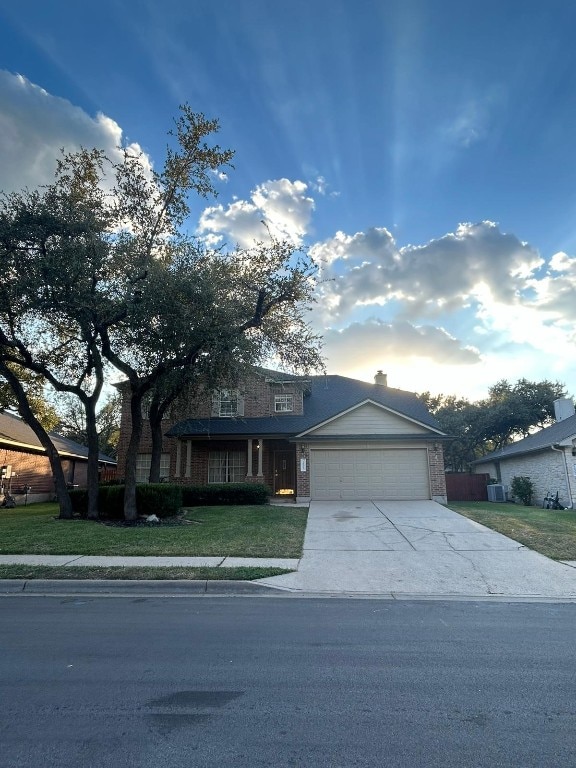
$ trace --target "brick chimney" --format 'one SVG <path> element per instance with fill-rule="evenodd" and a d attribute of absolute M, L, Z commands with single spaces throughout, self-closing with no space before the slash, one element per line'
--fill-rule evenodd
<path fill-rule="evenodd" d="M 557 422 L 561 421 L 570 417 L 575 414 L 575 410 L 573 401 L 569 398 L 560 398 L 556 400 L 555 399 L 554 404 L 555 418 Z"/>
<path fill-rule="evenodd" d="M 382 370 L 378 370 L 377 373 L 374 378 L 374 383 L 381 386 L 386 387 L 387 385 L 387 374 L 382 373 Z"/>

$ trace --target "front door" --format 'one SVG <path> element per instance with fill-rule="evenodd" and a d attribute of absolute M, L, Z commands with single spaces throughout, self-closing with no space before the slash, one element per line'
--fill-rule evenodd
<path fill-rule="evenodd" d="M 274 451 L 274 494 L 280 496 L 294 497 L 296 492 L 295 481 L 295 452 L 288 450 Z"/>

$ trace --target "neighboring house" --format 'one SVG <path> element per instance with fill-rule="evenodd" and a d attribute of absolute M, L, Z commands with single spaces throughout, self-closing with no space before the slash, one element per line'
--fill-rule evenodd
<path fill-rule="evenodd" d="M 40 442 L 31 428 L 17 416 L 3 411 L 0 415 L 0 484 L 14 495 L 18 503 L 26 499 L 27 503 L 50 500 L 54 495 L 55 489 L 49 460 Z M 54 433 L 49 434 L 60 456 L 65 477 L 70 486 L 86 486 L 88 449 L 84 446 Z M 101 454 L 99 458 L 101 468 L 115 467 L 116 460 Z"/>
<path fill-rule="evenodd" d="M 257 368 L 255 373 L 236 389 L 223 389 L 205 398 L 191 411 L 184 394 L 165 423 L 161 471 L 163 478 L 172 482 L 191 484 L 231 482 L 264 482 L 276 497 L 298 499 L 433 499 L 446 503 L 442 440 L 445 436 L 438 424 L 415 394 L 388 387 L 385 374 L 378 372 L 374 385 L 336 375 L 305 378 Z M 146 483 L 150 462 L 150 432 L 146 423 L 138 459 L 138 480 Z M 125 399 L 122 415 L 118 473 L 122 476 L 130 424 L 130 410 Z"/>
<path fill-rule="evenodd" d="M 554 402 L 556 423 L 508 446 L 473 462 L 474 473 L 489 473 L 491 479 L 504 485 L 507 497 L 511 498 L 510 486 L 514 476 L 525 476 L 530 478 L 535 488 L 535 495 L 533 503 L 541 503 L 545 495 L 550 492 L 554 495 L 558 492 L 560 500 L 565 506 L 571 508 L 576 505 L 576 416 L 573 402 L 566 398 L 560 398 Z"/>

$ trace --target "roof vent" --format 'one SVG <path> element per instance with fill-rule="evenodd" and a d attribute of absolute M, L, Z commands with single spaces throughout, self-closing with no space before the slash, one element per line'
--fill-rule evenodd
<path fill-rule="evenodd" d="M 378 370 L 376 376 L 375 374 L 374 381 L 376 385 L 378 385 L 386 387 L 387 385 L 387 374 L 382 373 L 382 370 Z"/>
<path fill-rule="evenodd" d="M 569 398 L 560 398 L 556 400 L 555 399 L 554 404 L 555 418 L 557 422 L 567 419 L 575 414 L 575 410 L 573 401 Z"/>

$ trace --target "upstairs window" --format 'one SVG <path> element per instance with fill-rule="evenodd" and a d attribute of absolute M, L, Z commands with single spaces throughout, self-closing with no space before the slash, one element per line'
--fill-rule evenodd
<path fill-rule="evenodd" d="M 229 418 L 243 415 L 244 411 L 244 403 L 243 399 L 237 390 L 223 389 L 215 393 L 213 399 L 212 415 L 222 417 Z"/>
<path fill-rule="evenodd" d="M 280 394 L 274 396 L 274 408 L 275 412 L 293 412 L 293 404 L 294 398 L 293 394 Z"/>

